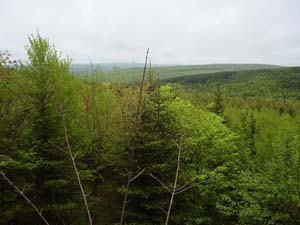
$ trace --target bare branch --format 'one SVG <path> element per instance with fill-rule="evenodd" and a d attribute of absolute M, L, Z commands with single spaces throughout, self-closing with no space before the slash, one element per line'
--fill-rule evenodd
<path fill-rule="evenodd" d="M 147 174 L 150 176 L 160 183 L 169 193 L 173 193 L 172 192 L 162 181 L 152 174 L 150 173 L 151 174 Z"/>
<path fill-rule="evenodd" d="M 132 182 L 136 179 L 141 175 L 142 175 L 145 169 L 142 170 L 134 177 L 129 180 L 131 182 Z"/>
<path fill-rule="evenodd" d="M 85 196 L 88 196 L 92 194 L 92 192 L 88 192 L 90 193 L 85 194 Z"/>
<path fill-rule="evenodd" d="M 166 214 L 169 213 L 164 209 L 157 203 L 156 202 L 156 206 L 162 211 Z"/>
<path fill-rule="evenodd" d="M 50 141 L 48 142 L 59 150 L 68 155 L 70 154 L 64 150 L 60 147 Z"/>
<path fill-rule="evenodd" d="M 9 179 L 3 171 L 0 171 L 0 175 L 7 181 L 7 183 L 13 187 L 27 202 L 31 206 L 44 222 L 47 225 L 49 225 L 48 221 L 46 219 L 42 214 L 40 210 L 38 210 L 38 209 L 28 197 L 24 194 L 23 189 L 22 191 Z"/>
<path fill-rule="evenodd" d="M 191 184 L 194 180 L 193 178 L 192 180 L 191 180 L 185 184 L 175 190 L 175 192 L 179 191 L 184 188 Z"/>
<path fill-rule="evenodd" d="M 77 151 L 74 155 L 73 159 L 74 157 L 74 161 L 75 160 L 78 154 L 78 153 Z"/>
<path fill-rule="evenodd" d="M 175 191 L 175 195 L 179 194 L 188 190 L 196 185 L 197 184 L 192 184 L 192 185 L 180 190 L 176 192 Z"/>

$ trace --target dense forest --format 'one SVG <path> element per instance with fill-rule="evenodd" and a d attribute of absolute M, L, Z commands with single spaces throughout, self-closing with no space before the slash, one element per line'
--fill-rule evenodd
<path fill-rule="evenodd" d="M 156 225 L 160 224 L 187 225 L 209 224 L 214 225 L 252 224 L 287 225 L 300 224 L 300 119 L 299 112 L 300 68 L 263 68 L 259 70 L 208 72 L 204 73 L 165 80 L 159 78 L 158 72 L 149 64 L 149 54 L 147 50 L 144 67 L 136 71 L 139 82 L 127 79 L 124 73 L 109 81 L 103 78 L 103 72 L 95 69 L 81 75 L 72 72 L 69 58 L 65 58 L 44 38 L 38 34 L 30 36 L 27 49 L 28 62 L 14 61 L 7 51 L 0 53 L 0 224 L 7 225 L 81 225 L 86 224 L 93 225 Z"/>
<path fill-rule="evenodd" d="M 173 78 L 181 79 L 182 77 L 206 74 L 210 74 L 218 72 L 251 71 L 280 68 L 286 68 L 282 66 L 263 64 L 219 64 L 197 65 L 184 65 L 152 64 L 149 59 L 149 65 L 151 64 L 151 68 L 155 70 L 155 74 L 162 80 Z M 102 72 L 102 79 L 108 81 L 112 81 L 119 78 L 122 78 L 122 75 L 126 74 L 126 79 L 129 81 L 138 80 L 143 72 L 143 63 L 135 63 L 134 61 L 131 63 L 101 64 L 92 64 L 94 63 L 86 64 L 71 64 L 70 67 L 71 71 L 79 75 L 89 74 L 93 70 L 97 70 Z"/>

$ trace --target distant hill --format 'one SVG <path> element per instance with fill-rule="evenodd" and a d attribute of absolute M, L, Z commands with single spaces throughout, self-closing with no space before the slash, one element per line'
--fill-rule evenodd
<path fill-rule="evenodd" d="M 228 71 L 191 75 L 187 75 L 165 79 L 164 82 L 179 83 L 187 85 L 191 85 L 199 88 L 199 91 L 204 91 L 211 90 L 216 87 L 217 84 L 222 86 L 225 92 L 230 95 L 241 96 L 269 96 L 282 97 L 285 95 L 299 99 L 300 97 L 300 67 L 285 67 L 283 68 L 255 70 L 237 71 Z"/>
<path fill-rule="evenodd" d="M 195 65 L 171 66 L 159 68 L 155 68 L 159 74 L 160 75 L 160 79 L 165 79 L 170 78 L 187 76 L 194 75 L 211 73 L 227 71 L 235 71 L 254 70 L 269 69 L 282 68 L 282 66 L 275 65 L 261 64 L 208 64 L 206 65 Z"/>
<path fill-rule="evenodd" d="M 260 64 L 208 64 L 204 65 L 178 65 L 174 66 L 164 65 L 151 65 L 155 76 L 162 80 L 170 78 L 182 77 L 187 76 L 212 73 L 228 71 L 243 71 L 267 69 L 284 68 L 281 66 L 276 65 Z M 143 63 L 136 63 L 133 68 L 132 64 L 126 63 L 122 63 L 120 64 L 97 64 L 93 65 L 83 64 L 75 64 L 71 65 L 72 70 L 76 73 L 82 73 L 86 72 L 91 71 L 92 68 L 100 68 L 102 71 L 102 75 L 103 79 L 109 81 L 117 79 L 124 76 L 126 77 L 128 81 L 139 80 L 143 70 Z"/>
<path fill-rule="evenodd" d="M 144 64 L 145 63 L 98 63 L 94 64 L 92 63 L 90 64 L 71 64 L 71 70 L 75 73 L 79 73 L 88 72 L 95 69 L 101 70 L 106 72 L 108 71 L 112 71 L 116 69 L 123 70 L 135 68 L 143 68 Z M 160 65 L 156 64 L 153 66 L 163 67 L 169 65 Z"/>
<path fill-rule="evenodd" d="M 133 65 L 132 63 L 100 63 L 94 64 L 90 63 L 92 64 L 71 64 L 71 70 L 76 73 L 88 72 L 94 69 L 97 69 L 105 71 L 110 71 L 114 69 L 115 68 L 124 69 L 128 69 L 133 67 Z M 143 66 L 142 64 L 138 63 L 136 64 L 134 64 L 135 67 L 139 67 Z"/>

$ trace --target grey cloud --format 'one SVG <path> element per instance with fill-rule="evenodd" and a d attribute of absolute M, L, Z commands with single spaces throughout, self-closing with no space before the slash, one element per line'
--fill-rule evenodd
<path fill-rule="evenodd" d="M 91 58 L 92 62 L 129 62 L 133 60 L 138 62 L 143 60 L 146 48 L 150 46 L 152 62 L 156 63 L 191 64 L 220 63 L 266 63 L 286 65 L 299 65 L 300 51 L 300 0 L 294 0 L 189 0 L 154 0 L 150 1 L 138 0 L 80 0 L 0 0 L 0 50 L 8 50 L 17 58 L 26 59 L 24 46 L 27 42 L 28 35 L 36 32 L 37 27 L 42 35 L 48 37 L 58 50 L 72 57 L 75 62 L 88 62 Z"/>

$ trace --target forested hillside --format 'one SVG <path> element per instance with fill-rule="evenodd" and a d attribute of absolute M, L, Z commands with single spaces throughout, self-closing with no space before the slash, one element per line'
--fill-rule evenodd
<path fill-rule="evenodd" d="M 197 76 L 204 74 L 210 74 L 220 72 L 226 72 L 254 70 L 270 69 L 281 68 L 285 67 L 275 65 L 261 64 L 218 64 L 196 65 L 179 65 L 175 66 L 165 65 L 157 65 L 149 63 L 149 67 L 153 70 L 156 79 L 164 80 L 167 79 L 181 79 L 182 77 Z M 128 81 L 139 81 L 140 75 L 143 71 L 143 65 L 140 63 L 124 64 L 119 64 L 82 64 L 71 64 L 71 71 L 78 75 L 82 76 L 87 75 L 92 71 L 97 71 L 103 75 L 101 77 L 103 81 L 112 81 L 118 79 L 125 79 Z"/>
<path fill-rule="evenodd" d="M 299 93 L 300 85 L 300 67 L 288 67 L 286 68 L 269 69 L 250 71 L 229 71 L 196 75 L 184 76 L 166 79 L 165 82 L 178 83 L 184 84 L 195 87 L 199 87 L 199 91 L 206 91 L 211 90 L 218 85 L 223 87 L 224 91 L 231 96 L 236 96 L 247 97 L 254 96 L 282 98 L 294 98 L 299 99 L 300 97 Z"/>
<path fill-rule="evenodd" d="M 1 53 L 0 64 L 0 224 L 21 225 L 25 224 L 36 225 L 44 224 L 53 225 L 114 225 L 155 225 L 160 224 L 189 225 L 212 224 L 216 225 L 255 224 L 293 225 L 300 224 L 300 108 L 298 96 L 298 68 L 220 73 L 183 78 L 185 84 L 180 84 L 181 78 L 170 84 L 158 78 L 157 71 L 149 64 L 147 51 L 144 69 L 136 71 L 135 76 L 139 77 L 140 82 L 129 82 L 123 72 L 115 71 L 117 79 L 108 81 L 103 78 L 103 72 L 93 70 L 80 76 L 71 72 L 69 59 L 61 56 L 48 41 L 37 34 L 30 37 L 27 49 L 28 62 L 15 62 L 8 53 Z"/>

